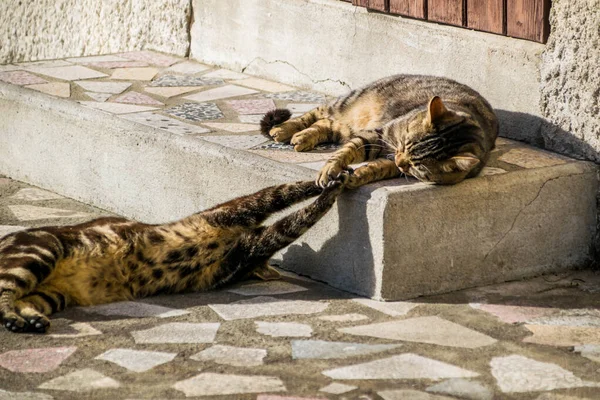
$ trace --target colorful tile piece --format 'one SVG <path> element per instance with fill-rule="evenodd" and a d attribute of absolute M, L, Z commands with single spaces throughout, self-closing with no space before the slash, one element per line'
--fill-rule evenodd
<path fill-rule="evenodd" d="M 131 333 L 136 343 L 213 343 L 218 330 L 221 324 L 217 323 L 168 323 L 146 330 L 136 331 Z"/>
<path fill-rule="evenodd" d="M 237 97 L 251 94 L 258 93 L 257 91 L 233 85 L 227 85 L 220 87 L 216 88 L 207 90 L 194 94 L 184 97 L 184 99 L 189 100 L 200 102 L 220 99 L 233 97 Z"/>
<path fill-rule="evenodd" d="M 532 343 L 555 346 L 575 346 L 589 344 L 596 344 L 600 345 L 600 328 L 592 327 L 568 326 L 542 325 L 532 325 L 526 324 L 525 327 L 534 335 L 524 338 L 523 342 L 528 343 Z"/>
<path fill-rule="evenodd" d="M 70 84 L 65 82 L 51 82 L 51 83 L 31 85 L 25 86 L 30 89 L 31 89 L 59 97 L 65 98 L 69 98 L 71 93 L 70 92 Z"/>
<path fill-rule="evenodd" d="M 402 345 L 372 344 L 366 344 L 343 342 L 334 342 L 318 340 L 294 340 L 291 342 L 292 350 L 292 359 L 343 359 L 357 356 L 382 352 L 400 347 Z"/>
<path fill-rule="evenodd" d="M 452 398 L 445 396 L 434 395 L 416 390 L 408 389 L 400 389 L 398 390 L 388 390 L 377 392 L 378 395 L 384 400 L 453 400 Z"/>
<path fill-rule="evenodd" d="M 91 101 L 80 101 L 80 105 L 81 104 L 88 107 L 107 112 L 115 114 L 119 114 L 136 113 L 148 111 L 157 110 L 156 107 L 134 105 L 118 103 L 102 103 Z"/>
<path fill-rule="evenodd" d="M 277 392 L 287 391 L 283 383 L 279 378 L 270 376 L 248 375 L 219 374 L 213 373 L 203 373 L 194 377 L 176 383 L 173 387 L 174 388 L 185 393 L 186 397 L 203 396 L 228 395 L 248 393 Z"/>
<path fill-rule="evenodd" d="M 11 392 L 0 389 L 0 400 L 53 400 L 53 397 L 49 395 L 41 393 L 27 392 Z"/>
<path fill-rule="evenodd" d="M 9 225 L 0 225 L 0 238 L 1 238 L 11 233 L 20 231 L 28 228 L 23 226 Z"/>
<path fill-rule="evenodd" d="M 257 125 L 246 124 L 230 123 L 205 123 L 203 124 L 212 128 L 217 131 L 226 131 L 236 133 L 250 132 L 257 131 L 261 128 Z M 267 138 L 261 135 L 263 139 L 262 142 L 256 143 L 262 143 L 268 140 Z"/>
<path fill-rule="evenodd" d="M 133 84 L 124 82 L 108 82 L 86 81 L 75 81 L 76 84 L 86 90 L 86 91 L 102 93 L 119 94 L 129 88 Z"/>
<path fill-rule="evenodd" d="M 151 51 L 135 51 L 133 52 L 129 52 L 118 54 L 117 56 L 132 60 L 148 62 L 146 63 L 157 66 L 166 67 L 170 66 L 182 60 L 181 59 L 155 52 Z"/>
<path fill-rule="evenodd" d="M 284 281 L 265 281 L 267 282 L 262 282 L 246 284 L 237 288 L 229 289 L 228 292 L 234 293 L 246 296 L 269 296 L 307 291 L 307 288 Z"/>
<path fill-rule="evenodd" d="M 87 97 L 92 99 L 98 102 L 104 102 L 109 99 L 113 95 L 109 93 L 100 93 L 88 92 L 84 92 L 84 93 Z"/>
<path fill-rule="evenodd" d="M 303 114 L 316 108 L 322 104 L 310 103 L 306 104 L 298 103 L 291 103 L 289 104 L 285 107 L 293 113 L 301 113 Z"/>
<path fill-rule="evenodd" d="M 305 324 L 289 322 L 270 322 L 256 321 L 256 331 L 261 334 L 273 337 L 310 337 L 313 331 L 311 326 Z"/>
<path fill-rule="evenodd" d="M 261 120 L 265 116 L 261 114 L 249 114 L 247 115 L 239 115 L 238 117 L 239 121 L 243 123 L 256 124 L 260 124 Z"/>
<path fill-rule="evenodd" d="M 253 77 L 249 78 L 238 80 L 233 81 L 234 84 L 268 92 L 283 92 L 290 91 L 294 90 L 294 88 L 283 84 L 262 79 Z"/>
<path fill-rule="evenodd" d="M 263 349 L 237 347 L 222 345 L 214 345 L 190 357 L 190 359 L 198 361 L 212 361 L 216 363 L 240 367 L 248 367 L 261 365 L 263 364 L 263 360 L 267 355 L 267 351 Z"/>
<path fill-rule="evenodd" d="M 13 372 L 24 373 L 43 373 L 52 371 L 57 368 L 64 361 L 76 351 L 78 347 L 59 347 L 55 348 L 41 348 L 21 350 L 15 350 L 6 352 L 0 355 L 0 367 L 1 367 Z"/>
<path fill-rule="evenodd" d="M 321 312 L 328 308 L 328 303 L 315 301 L 291 300 L 282 300 L 271 297 L 261 296 L 247 300 L 243 300 L 229 304 L 209 304 L 210 308 L 226 321 L 262 317 L 266 316 L 285 315 L 312 314 Z"/>
<path fill-rule="evenodd" d="M 556 165 L 565 164 L 567 160 L 557 155 L 539 150 L 529 148 L 521 147 L 512 149 L 498 158 L 498 160 L 519 166 L 525 168 L 542 168 Z"/>
<path fill-rule="evenodd" d="M 555 310 L 545 307 L 527 307 L 506 305 L 494 304 L 482 304 L 472 303 L 469 305 L 473 308 L 488 312 L 506 323 L 516 323 L 525 322 L 540 317 L 554 313 Z"/>
<path fill-rule="evenodd" d="M 118 68 L 114 70 L 111 76 L 111 79 L 116 80 L 129 80 L 150 81 L 158 73 L 158 69 L 149 67 L 140 67 L 138 68 Z"/>
<path fill-rule="evenodd" d="M 54 78 L 70 81 L 105 77 L 108 75 L 83 66 L 77 65 L 71 65 L 73 66 L 55 67 L 34 67 L 27 69 L 36 73 Z"/>
<path fill-rule="evenodd" d="M 124 301 L 80 308 L 82 311 L 109 316 L 125 316 L 137 318 L 151 317 L 166 318 L 189 314 L 189 311 L 170 308 L 157 305 L 131 301 Z"/>
<path fill-rule="evenodd" d="M 256 148 L 258 149 L 287 151 L 294 152 L 294 146 L 284 143 L 270 142 L 260 146 Z M 338 149 L 341 145 L 334 143 L 324 143 L 316 146 L 314 150 L 317 151 L 325 151 L 334 150 Z"/>
<path fill-rule="evenodd" d="M 52 333 L 47 336 L 55 338 L 77 338 L 81 337 L 101 335 L 102 332 L 94 328 L 88 323 L 73 323 L 67 327 L 70 332 L 64 332 L 68 329 L 62 331 L 57 329 L 53 326 Z"/>
<path fill-rule="evenodd" d="M 49 82 L 28 72 L 19 70 L 19 71 L 0 72 L 0 81 L 16 85 L 23 85 L 44 84 Z"/>
<path fill-rule="evenodd" d="M 181 63 L 173 65 L 165 70 L 164 72 L 169 73 L 173 73 L 186 74 L 190 75 L 205 71 L 213 67 L 199 63 L 188 61 L 186 61 Z"/>
<path fill-rule="evenodd" d="M 69 62 L 64 60 L 40 60 L 42 61 L 25 62 L 16 64 L 20 67 L 25 69 L 30 68 L 41 67 L 45 67 L 49 68 L 54 67 L 60 67 L 69 66 L 73 65 Z"/>
<path fill-rule="evenodd" d="M 192 121 L 199 121 L 219 119 L 224 117 L 224 115 L 215 103 L 184 103 L 179 105 L 169 108 L 163 110 L 165 113 L 185 119 Z"/>
<path fill-rule="evenodd" d="M 566 310 L 557 310 L 556 312 L 547 314 L 530 320 L 531 324 L 540 325 L 566 326 L 581 327 L 593 327 L 600 328 L 600 310 L 594 309 L 568 309 Z"/>
<path fill-rule="evenodd" d="M 313 397 L 303 397 L 291 396 L 287 396 L 269 395 L 261 394 L 255 399 L 258 400 L 327 400 L 327 399 L 320 397 L 317 398 Z"/>
<path fill-rule="evenodd" d="M 130 371 L 137 372 L 145 372 L 159 365 L 161 365 L 171 361 L 176 357 L 177 353 L 171 353 L 152 351 L 146 351 L 126 349 L 112 349 L 94 358 L 96 359 L 108 361 L 116 364 Z"/>
<path fill-rule="evenodd" d="M 401 316 L 405 315 L 420 304 L 417 303 L 405 302 L 400 301 L 396 302 L 384 302 L 363 298 L 354 298 L 353 301 L 367 307 L 374 309 L 383 313 L 390 316 Z"/>
<path fill-rule="evenodd" d="M 51 208 L 26 205 L 9 205 L 8 207 L 17 219 L 24 221 L 30 221 L 44 219 L 67 218 L 72 218 L 91 217 L 92 215 L 88 213 L 69 210 Z"/>
<path fill-rule="evenodd" d="M 210 132 L 210 130 L 203 127 L 182 122 L 176 119 L 166 116 L 150 112 L 146 112 L 142 113 L 136 113 L 123 115 L 122 118 L 173 133 L 181 135 L 201 134 Z"/>
<path fill-rule="evenodd" d="M 179 95 L 193 91 L 198 90 L 198 87 L 146 87 L 144 90 L 149 93 L 163 97 L 168 98 L 174 97 Z"/>
<path fill-rule="evenodd" d="M 219 144 L 228 147 L 243 150 L 249 149 L 258 144 L 263 142 L 268 139 L 261 135 L 222 135 L 220 136 L 203 136 L 202 139 L 210 142 Z"/>
<path fill-rule="evenodd" d="M 113 101 L 118 103 L 139 104 L 151 105 L 162 106 L 165 104 L 148 96 L 134 91 L 129 91 L 117 97 Z"/>
<path fill-rule="evenodd" d="M 141 67 L 148 67 L 147 63 L 139 61 L 107 61 L 103 62 L 92 62 L 85 65 L 97 68 L 106 69 L 124 68 Z"/>
<path fill-rule="evenodd" d="M 588 344 L 583 345 L 577 346 L 574 347 L 573 351 L 581 354 L 581 356 L 585 357 L 600 364 L 600 345 Z"/>
<path fill-rule="evenodd" d="M 480 173 L 479 176 L 489 176 L 503 174 L 508 172 L 504 169 L 492 167 L 484 167 Z"/>
<path fill-rule="evenodd" d="M 343 384 L 335 382 L 334 382 L 320 389 L 319 390 L 319 391 L 331 394 L 341 394 L 349 392 L 354 390 L 358 388 L 357 386 Z"/>
<path fill-rule="evenodd" d="M 350 313 L 349 314 L 333 315 L 320 316 L 318 319 L 331 322 L 354 322 L 368 319 L 368 317 L 362 314 Z"/>
<path fill-rule="evenodd" d="M 413 342 L 434 344 L 442 346 L 469 348 L 476 348 L 490 345 L 496 343 L 497 340 L 488 336 L 460 325 L 435 316 L 413 318 L 397 321 L 393 321 L 354 327 L 337 329 L 339 331 L 347 334 Z"/>
<path fill-rule="evenodd" d="M 458 379 L 449 379 L 429 387 L 425 390 L 428 392 L 447 394 L 461 399 L 476 400 L 493 400 L 494 395 L 491 389 L 483 384 L 474 380 Z"/>
<path fill-rule="evenodd" d="M 83 392 L 91 391 L 99 389 L 108 389 L 121 387 L 120 386 L 119 382 L 100 373 L 91 369 L 82 369 L 51 380 L 40 385 L 38 388 L 43 389 Z"/>
<path fill-rule="evenodd" d="M 64 198 L 64 197 L 54 193 L 44 190 L 36 188 L 31 187 L 21 189 L 11 196 L 9 198 L 16 200 L 36 201 L 47 200 L 60 199 Z"/>
<path fill-rule="evenodd" d="M 194 87 L 203 86 L 220 85 L 224 84 L 224 81 L 220 79 L 199 77 L 190 76 L 172 75 L 163 75 L 151 82 L 150 86 L 155 87 L 173 87 L 196 86 Z"/>
<path fill-rule="evenodd" d="M 226 101 L 230 108 L 231 108 L 239 114 L 264 114 L 269 111 L 275 109 L 275 103 L 270 99 L 265 99 L 263 100 L 234 100 Z"/>
<path fill-rule="evenodd" d="M 288 101 L 304 102 L 315 103 L 323 104 L 326 100 L 325 96 L 320 94 L 303 91 L 294 91 L 290 92 L 267 94 L 263 97 L 269 98 Z"/>
<path fill-rule="evenodd" d="M 584 381 L 577 377 L 571 372 L 562 368 L 556 364 L 541 362 L 519 355 L 514 354 L 509 356 L 501 357 L 494 357 L 490 363 L 491 372 L 503 393 L 520 393 L 538 391 L 547 391 L 556 389 L 580 387 L 600 387 L 600 383 L 594 382 Z"/>
<path fill-rule="evenodd" d="M 251 76 L 225 69 L 219 69 L 219 70 L 208 73 L 202 76 L 212 78 L 217 78 L 229 80 L 238 80 L 248 78 Z"/>
<path fill-rule="evenodd" d="M 403 354 L 373 361 L 329 370 L 322 372 L 325 375 L 333 379 L 345 380 L 364 379 L 424 379 L 437 380 L 447 378 L 466 378 L 479 376 L 479 374 L 447 363 L 410 353 Z"/>
<path fill-rule="evenodd" d="M 71 58 L 68 58 L 65 60 L 74 63 L 87 64 L 91 63 L 106 62 L 117 62 L 128 61 L 128 59 L 121 57 L 113 55 L 102 55 L 98 56 L 91 56 Z"/>

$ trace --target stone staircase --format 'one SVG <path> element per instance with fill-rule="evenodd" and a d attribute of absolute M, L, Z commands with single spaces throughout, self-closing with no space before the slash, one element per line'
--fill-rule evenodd
<path fill-rule="evenodd" d="M 238 195 L 250 193 L 268 185 L 312 178 L 334 149 L 328 145 L 308 153 L 294 153 L 290 147 L 269 142 L 257 132 L 261 114 L 274 107 L 288 107 L 299 114 L 326 100 L 324 95 L 163 54 L 145 51 L 0 66 L 0 174 L 48 189 L 98 207 L 150 223 L 179 218 Z M 300 240 L 280 253 L 273 261 L 285 268 L 351 292 L 378 299 L 391 300 L 409 298 L 518 279 L 585 266 L 591 257 L 591 244 L 596 228 L 596 166 L 590 163 L 573 160 L 501 138 L 482 176 L 451 187 L 430 186 L 405 178 L 382 182 L 344 193 L 336 207 Z"/>

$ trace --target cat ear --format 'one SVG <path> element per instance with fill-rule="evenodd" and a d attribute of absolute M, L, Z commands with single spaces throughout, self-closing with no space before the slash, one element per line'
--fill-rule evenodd
<path fill-rule="evenodd" d="M 439 96 L 435 96 L 429 101 L 428 112 L 428 118 L 430 122 L 435 122 L 441 119 L 448 111 L 444 104 Z"/>
<path fill-rule="evenodd" d="M 469 171 L 481 162 L 476 156 L 471 153 L 465 153 L 458 156 L 453 157 L 446 161 L 442 167 L 445 172 L 464 172 Z"/>

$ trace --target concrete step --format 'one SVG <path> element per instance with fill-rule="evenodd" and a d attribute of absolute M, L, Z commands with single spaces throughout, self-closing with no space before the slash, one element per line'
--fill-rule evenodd
<path fill-rule="evenodd" d="M 300 92 L 288 86 L 243 76 L 174 58 L 169 72 L 163 56 L 145 54 L 146 61 L 156 70 L 114 69 L 86 64 L 88 68 L 105 75 L 87 79 L 82 85 L 73 82 L 73 73 L 90 73 L 79 68 L 17 65 L 1 69 L 28 70 L 33 77 L 20 73 L 0 72 L 0 79 L 15 84 L 0 83 L 0 174 L 36 185 L 113 212 L 147 222 L 161 222 L 176 219 L 231 198 L 271 185 L 312 178 L 333 149 L 302 153 L 274 148 L 258 136 L 255 122 L 264 107 L 293 105 L 297 111 L 324 100 L 320 94 Z M 344 193 L 335 208 L 308 233 L 274 259 L 282 267 L 354 293 L 385 300 L 404 299 L 582 267 L 591 259 L 591 242 L 596 229 L 596 165 L 576 161 L 500 138 L 491 160 L 482 176 L 451 187 L 428 186 L 409 179 L 389 180 Z M 90 82 L 131 83 L 124 96 L 113 93 L 106 102 L 93 102 L 85 92 L 91 90 Z M 158 73 L 153 82 L 188 87 L 194 84 L 211 84 L 177 96 L 166 97 L 169 86 L 149 86 L 152 72 Z M 132 92 L 143 93 L 158 101 L 147 114 L 116 101 L 148 102 Z M 187 78 L 168 78 L 163 76 L 188 72 Z M 219 79 L 223 81 L 191 81 L 189 77 Z M 50 82 L 25 87 L 38 79 Z M 68 98 L 39 93 L 42 89 Z M 179 120 L 175 123 L 163 120 L 168 116 Z"/>

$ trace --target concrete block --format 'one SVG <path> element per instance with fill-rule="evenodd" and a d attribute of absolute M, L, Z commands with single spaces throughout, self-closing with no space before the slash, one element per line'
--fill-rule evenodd
<path fill-rule="evenodd" d="M 450 187 L 432 186 L 407 179 L 385 181 L 344 193 L 332 211 L 302 238 L 274 258 L 284 268 L 323 281 L 341 289 L 378 299 L 404 299 L 582 267 L 591 258 L 590 247 L 595 232 L 597 177 L 595 164 L 577 161 L 534 149 L 515 142 L 500 139 L 483 176 Z M 126 216 L 148 222 L 162 222 L 182 217 L 236 196 L 253 192 L 268 185 L 314 178 L 314 170 L 269 159 L 188 136 L 175 135 L 79 105 L 74 102 L 6 84 L 0 83 L 0 111 L 4 120 L 0 127 L 0 173 Z"/>

